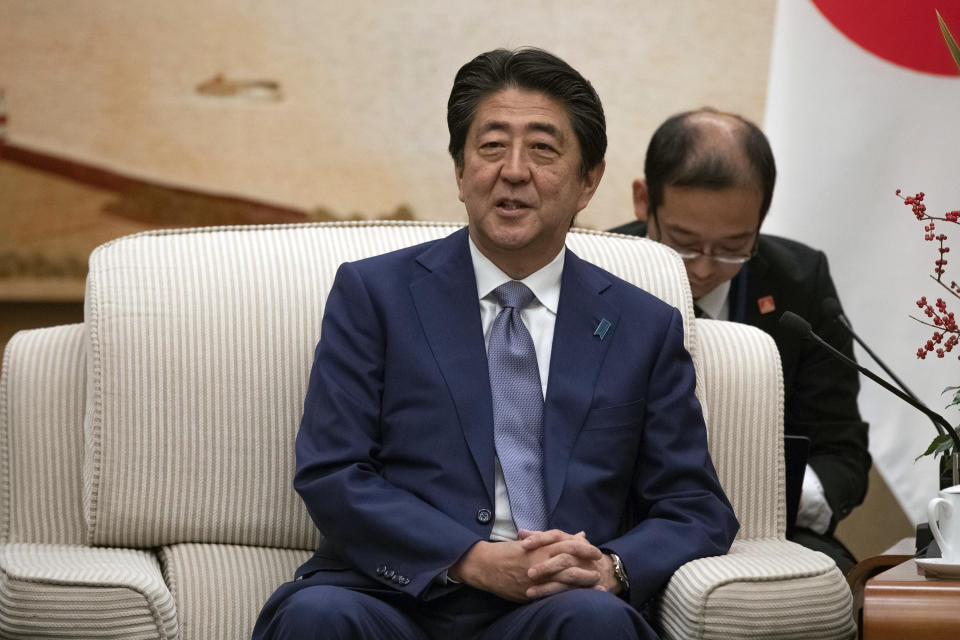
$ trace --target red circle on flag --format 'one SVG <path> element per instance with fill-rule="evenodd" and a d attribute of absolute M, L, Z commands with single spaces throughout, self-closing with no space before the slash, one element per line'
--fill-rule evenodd
<path fill-rule="evenodd" d="M 960 3 L 956 0 L 811 0 L 821 13 L 844 35 L 864 49 L 888 61 L 913 70 L 940 75 L 958 75 L 958 69 L 942 36 L 936 14 L 938 10 L 955 38 L 960 42 Z"/>

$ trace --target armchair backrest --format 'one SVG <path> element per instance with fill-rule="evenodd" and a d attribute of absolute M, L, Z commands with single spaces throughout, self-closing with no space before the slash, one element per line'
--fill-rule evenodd
<path fill-rule="evenodd" d="M 99 248 L 91 255 L 85 309 L 88 341 L 83 503 L 91 544 L 145 547 L 182 542 L 214 542 L 304 549 L 314 547 L 320 538 L 292 487 L 294 442 L 327 292 L 340 263 L 446 236 L 461 225 L 442 223 L 391 223 L 374 222 L 243 227 L 150 232 L 118 239 Z M 673 251 L 645 239 L 575 230 L 568 236 L 568 246 L 581 257 L 639 285 L 682 310 L 688 346 L 696 361 L 697 346 L 690 293 L 682 263 Z"/>

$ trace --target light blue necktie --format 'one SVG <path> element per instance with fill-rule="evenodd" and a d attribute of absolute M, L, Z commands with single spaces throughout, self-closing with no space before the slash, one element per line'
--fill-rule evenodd
<path fill-rule="evenodd" d="M 534 345 L 529 332 L 521 318 L 521 312 L 534 298 L 532 291 L 520 282 L 512 281 L 502 285 L 493 291 L 494 296 L 503 308 L 494 320 L 488 344 L 488 365 L 493 404 L 495 446 L 505 479 L 513 519 L 518 529 L 545 530 L 547 524 L 543 472 L 543 395 Z"/>

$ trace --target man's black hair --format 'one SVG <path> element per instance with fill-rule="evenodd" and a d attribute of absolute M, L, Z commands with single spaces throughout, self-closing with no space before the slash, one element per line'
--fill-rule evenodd
<path fill-rule="evenodd" d="M 708 107 L 672 115 L 655 132 L 648 146 L 645 162 L 645 175 L 649 196 L 649 211 L 654 215 L 663 202 L 665 186 L 721 189 L 753 183 L 762 191 L 762 202 L 759 214 L 761 224 L 770 206 L 776 179 L 776 168 L 773 154 L 766 136 L 755 124 L 738 115 L 723 113 Z M 741 146 L 743 159 L 706 147 L 703 143 L 701 129 L 694 116 L 713 113 L 735 121 L 735 134 Z M 744 159 L 749 173 L 744 175 Z"/>
<path fill-rule="evenodd" d="M 449 151 L 457 167 L 462 169 L 464 165 L 464 150 L 467 134 L 480 102 L 492 94 L 511 88 L 538 91 L 564 105 L 580 147 L 581 157 L 580 176 L 584 177 L 604 159 L 607 143 L 604 115 L 600 99 L 590 83 L 578 72 L 557 56 L 538 48 L 521 48 L 513 51 L 498 49 L 481 54 L 461 67 L 456 76 L 448 102 L 447 119 L 450 136 Z"/>

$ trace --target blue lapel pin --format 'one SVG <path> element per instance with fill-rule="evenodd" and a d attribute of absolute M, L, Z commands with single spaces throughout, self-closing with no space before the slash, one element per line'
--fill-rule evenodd
<path fill-rule="evenodd" d="M 594 336 L 598 336 L 602 341 L 611 326 L 611 324 L 606 318 L 601 318 L 593 334 Z"/>

